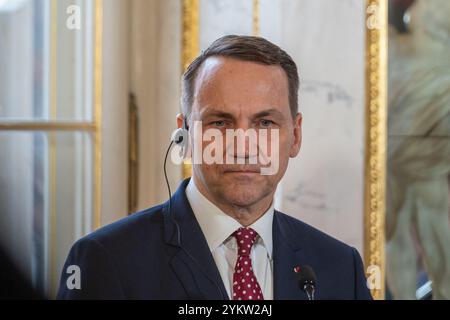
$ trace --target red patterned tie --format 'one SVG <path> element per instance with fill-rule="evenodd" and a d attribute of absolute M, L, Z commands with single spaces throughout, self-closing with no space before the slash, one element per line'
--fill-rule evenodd
<path fill-rule="evenodd" d="M 258 234 L 253 229 L 241 227 L 236 231 L 233 234 L 237 241 L 238 247 L 238 256 L 233 277 L 233 300 L 263 300 L 263 296 L 262 291 L 258 283 L 253 271 L 250 255 L 251 250 Z"/>

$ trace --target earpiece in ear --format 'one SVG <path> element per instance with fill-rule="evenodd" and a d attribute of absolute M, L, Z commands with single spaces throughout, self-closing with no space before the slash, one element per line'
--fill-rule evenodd
<path fill-rule="evenodd" d="M 180 156 L 184 159 L 186 158 L 188 150 L 189 140 L 189 131 L 183 128 L 178 128 L 172 135 L 171 140 L 181 148 L 180 151 Z"/>
<path fill-rule="evenodd" d="M 171 139 L 173 142 L 181 147 L 185 147 L 188 140 L 188 132 L 186 129 L 182 128 L 178 128 L 177 130 L 173 132 Z"/>

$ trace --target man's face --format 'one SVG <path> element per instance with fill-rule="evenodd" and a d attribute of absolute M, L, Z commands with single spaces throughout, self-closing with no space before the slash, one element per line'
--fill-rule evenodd
<path fill-rule="evenodd" d="M 193 175 L 197 186 L 218 202 L 241 207 L 251 206 L 268 197 L 272 197 L 280 180 L 286 171 L 289 157 L 295 157 L 299 152 L 301 141 L 301 114 L 292 117 L 289 106 L 288 81 L 284 70 L 278 66 L 269 66 L 256 63 L 221 57 L 210 57 L 203 64 L 198 72 L 191 115 L 189 119 L 191 144 L 201 144 L 202 150 L 206 150 L 207 146 L 213 142 L 202 139 L 194 139 L 193 127 L 194 121 L 201 121 L 202 132 L 212 129 L 220 130 L 224 143 L 220 151 L 224 164 L 206 164 L 204 160 L 200 165 L 195 163 L 199 161 L 193 157 Z M 226 139 L 226 129 L 254 130 L 257 134 L 262 129 L 267 130 L 267 149 L 262 148 L 263 140 L 258 138 L 256 148 L 251 148 L 249 139 L 245 140 L 244 149 L 237 149 L 237 139 Z M 259 168 L 271 166 L 261 164 L 261 153 L 265 153 L 273 159 L 277 156 L 278 166 L 275 173 L 267 175 L 262 175 Z M 278 130 L 279 140 L 274 142 L 272 130 Z M 236 164 L 238 157 L 247 164 Z M 229 163 L 230 157 L 235 159 L 234 165 Z M 252 159 L 258 159 L 256 164 L 250 164 Z"/>

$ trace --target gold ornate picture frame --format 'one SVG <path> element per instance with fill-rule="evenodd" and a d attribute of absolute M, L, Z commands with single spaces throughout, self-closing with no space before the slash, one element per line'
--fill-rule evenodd
<path fill-rule="evenodd" d="M 364 232 L 364 258 L 365 266 L 375 266 L 374 272 L 379 272 L 378 279 L 379 287 L 372 290 L 373 299 L 385 299 L 385 217 L 386 161 L 387 137 L 387 0 L 366 0 L 366 66 L 365 75 L 366 79 L 365 138 L 365 180 L 364 219 L 365 223 Z"/>

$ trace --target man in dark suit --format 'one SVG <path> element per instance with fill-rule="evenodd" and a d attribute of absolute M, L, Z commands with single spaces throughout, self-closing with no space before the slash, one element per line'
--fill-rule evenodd
<path fill-rule="evenodd" d="M 79 240 L 71 250 L 62 274 L 58 298 L 67 299 L 223 299 L 246 300 L 279 299 L 307 299 L 306 294 L 298 286 L 297 266 L 310 265 L 317 275 L 315 299 L 371 299 L 367 288 L 361 258 L 356 250 L 305 224 L 274 209 L 273 200 L 276 189 L 287 168 L 289 158 L 297 156 L 300 150 L 302 115 L 297 111 L 299 80 L 296 65 L 289 55 L 277 46 L 262 38 L 243 36 L 227 36 L 217 40 L 190 65 L 183 77 L 183 114 L 178 116 L 178 127 L 189 132 L 189 137 L 183 140 L 175 137 L 176 143 L 192 151 L 193 171 L 192 178 L 183 181 L 172 198 L 166 203 L 143 211 L 105 227 Z M 247 134 L 239 146 L 239 136 L 228 136 L 229 132 L 249 132 L 253 130 L 259 138 L 255 141 Z M 213 145 L 222 138 L 226 136 L 226 143 Z M 78 270 L 77 278 L 66 270 Z M 211 135 L 198 135 L 197 128 Z"/>

